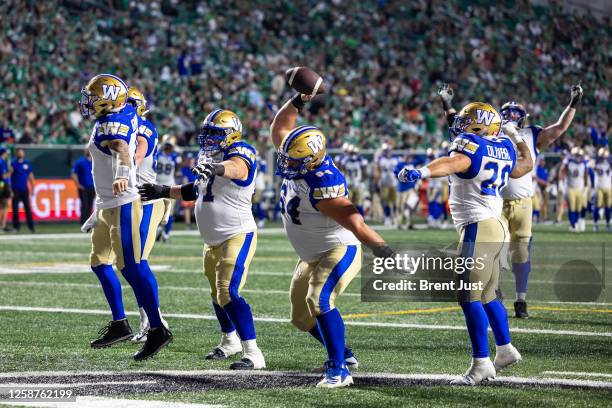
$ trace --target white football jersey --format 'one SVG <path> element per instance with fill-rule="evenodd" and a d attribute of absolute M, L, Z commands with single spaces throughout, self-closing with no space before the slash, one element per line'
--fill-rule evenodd
<path fill-rule="evenodd" d="M 502 192 L 504 200 L 515 200 L 534 196 L 534 192 L 532 178 L 532 174 L 535 174 L 538 154 L 537 147 L 537 138 L 542 130 L 542 128 L 534 126 L 529 126 L 523 129 L 518 129 L 519 134 L 523 137 L 529 149 L 534 165 L 533 171 L 517 179 L 510 178 L 506 187 Z"/>
<path fill-rule="evenodd" d="M 355 245 L 360 243 L 352 232 L 344 228 L 334 220 L 318 211 L 315 206 L 319 200 L 348 196 L 346 182 L 343 175 L 335 166 L 330 157 L 327 157 L 319 168 L 308 173 L 302 178 L 290 180 L 285 179 L 281 185 L 280 202 L 282 218 L 289 240 L 302 261 L 313 262 L 317 260 L 326 252 L 340 245 Z"/>
<path fill-rule="evenodd" d="M 379 187 L 389 187 L 396 186 L 396 181 L 395 170 L 399 162 L 399 158 L 391 156 L 389 157 L 382 155 L 378 159 L 378 164 L 380 172 Z"/>
<path fill-rule="evenodd" d="M 567 177 L 566 177 L 568 189 L 574 189 L 583 190 L 586 188 L 585 181 L 585 175 L 587 171 L 587 166 L 586 161 L 582 160 L 578 161 L 573 158 L 568 159 L 570 160 L 566 160 L 566 171 Z"/>
<path fill-rule="evenodd" d="M 169 154 L 163 153 L 165 152 L 160 152 L 158 156 L 157 163 L 157 175 L 156 180 L 157 184 L 168 185 L 176 185 L 175 177 L 176 169 L 177 164 L 180 164 L 180 158 L 176 152 L 173 152 Z"/>
<path fill-rule="evenodd" d="M 471 164 L 469 169 L 462 173 L 455 173 L 450 176 L 451 183 L 449 199 L 450 210 L 456 228 L 490 218 L 501 218 L 503 203 L 501 192 L 506 185 L 510 174 L 516 163 L 516 151 L 511 141 L 506 138 L 499 138 L 485 139 L 473 134 L 462 134 L 453 141 L 450 151 L 451 155 L 464 154 L 471 158 Z"/>
<path fill-rule="evenodd" d="M 242 141 L 233 144 L 226 150 L 213 157 L 213 161 L 218 162 L 224 161 L 234 157 L 241 157 L 249 166 L 249 172 L 246 180 L 235 180 L 224 177 L 214 176 L 203 182 L 196 182 L 195 186 L 198 196 L 195 209 L 195 217 L 201 235 L 205 243 L 210 246 L 215 246 L 238 234 L 247 233 L 258 230 L 252 212 L 252 198 L 255 191 L 255 180 L 257 172 L 256 154 L 254 148 Z"/>
<path fill-rule="evenodd" d="M 368 162 L 366 159 L 361 156 L 357 155 L 350 155 L 348 156 L 344 156 L 341 166 L 343 168 L 347 183 L 349 189 L 355 188 L 359 189 L 363 189 L 363 169 L 367 166 Z"/>
<path fill-rule="evenodd" d="M 612 167 L 610 161 L 605 159 L 596 160 L 593 167 L 594 179 L 594 189 L 612 189 Z"/>
<path fill-rule="evenodd" d="M 151 122 L 144 118 L 140 118 L 140 125 L 138 129 L 138 137 L 144 137 L 147 141 L 147 151 L 143 160 L 137 170 L 137 181 L 138 185 L 149 183 L 155 184 L 157 178 L 156 167 L 157 169 L 158 146 L 158 135 L 155 127 Z"/>
<path fill-rule="evenodd" d="M 113 208 L 129 203 L 139 198 L 136 179 L 136 168 L 131 169 L 127 190 L 117 196 L 114 195 L 112 187 L 114 180 L 117 165 L 114 153 L 106 146 L 109 141 L 119 139 L 123 140 L 128 144 L 130 158 L 133 163 L 136 149 L 136 138 L 138 126 L 138 117 L 134 108 L 130 104 L 119 112 L 103 116 L 97 119 L 88 145 L 89 150 L 92 156 L 92 171 L 96 196 L 96 208 L 102 209 Z"/>

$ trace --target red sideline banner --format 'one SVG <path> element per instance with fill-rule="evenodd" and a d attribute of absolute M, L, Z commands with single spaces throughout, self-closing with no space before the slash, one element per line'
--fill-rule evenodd
<path fill-rule="evenodd" d="M 73 180 L 69 179 L 37 179 L 34 184 L 32 194 L 30 198 L 33 216 L 35 221 L 69 221 L 74 220 L 78 221 L 80 216 L 80 200 L 78 196 L 78 190 Z M 25 211 L 22 204 L 20 204 L 19 211 L 19 219 L 25 221 Z M 12 206 L 9 201 L 9 210 L 8 217 L 9 223 L 12 218 Z"/>

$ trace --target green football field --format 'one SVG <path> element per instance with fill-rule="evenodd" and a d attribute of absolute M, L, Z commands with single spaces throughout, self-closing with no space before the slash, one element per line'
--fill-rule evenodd
<path fill-rule="evenodd" d="M 313 388 L 319 378 L 310 371 L 325 362 L 325 349 L 289 323 L 288 287 L 297 257 L 282 231 L 274 227 L 260 232 L 257 249 L 243 295 L 252 306 L 260 345 L 266 357 L 267 371 L 255 373 L 234 373 L 227 370 L 229 361 L 205 361 L 203 356 L 218 343 L 219 336 L 201 266 L 202 244 L 197 233 L 177 231 L 168 244 L 157 243 L 150 261 L 158 280 L 161 306 L 174 334 L 174 341 L 155 358 L 137 364 L 131 356 L 140 346 L 128 343 L 101 350 L 90 349 L 89 342 L 110 318 L 100 285 L 88 266 L 89 236 L 76 233 L 76 225 L 40 226 L 38 236 L 0 234 L 0 384 L 50 384 L 70 386 L 85 401 L 111 401 L 104 398 L 162 401 L 158 407 L 180 402 L 203 406 L 252 407 L 415 406 L 609 406 L 612 400 L 612 303 L 605 287 L 596 302 L 571 302 L 553 299 L 547 289 L 553 285 L 554 273 L 544 268 L 532 272 L 534 291 L 529 299 L 531 317 L 527 320 L 510 319 L 513 342 L 523 355 L 523 362 L 503 372 L 497 379 L 481 387 L 463 388 L 447 386 L 449 376 L 462 374 L 470 363 L 470 349 L 460 310 L 454 302 L 361 302 L 359 277 L 336 302 L 346 320 L 347 341 L 360 361 L 354 387 L 330 391 Z M 587 248 L 609 248 L 612 234 L 599 233 L 569 234 L 565 227 L 537 227 L 536 241 L 560 246 L 551 256 L 561 259 L 573 250 L 584 255 Z M 452 230 L 380 231 L 389 242 L 424 242 L 445 244 L 456 240 L 456 233 Z M 132 328 L 138 328 L 137 310 L 131 290 L 122 277 L 124 302 Z M 505 304 L 512 316 L 512 274 L 504 277 Z"/>

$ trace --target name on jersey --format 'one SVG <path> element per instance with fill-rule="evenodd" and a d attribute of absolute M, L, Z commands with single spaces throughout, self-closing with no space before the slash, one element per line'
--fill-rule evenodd
<path fill-rule="evenodd" d="M 148 138 L 152 136 L 152 132 L 147 126 L 143 125 L 141 125 L 138 129 L 139 136 L 140 135 L 142 135 Z"/>
<path fill-rule="evenodd" d="M 503 147 L 493 146 L 487 145 L 487 153 L 489 157 L 495 158 L 501 160 L 511 160 L 511 157 L 509 152 L 507 148 Z"/>
<path fill-rule="evenodd" d="M 107 122 L 99 124 L 99 125 L 96 131 L 96 135 L 116 135 L 127 136 L 130 130 L 128 126 L 119 122 Z"/>
<path fill-rule="evenodd" d="M 314 199 L 330 199 L 345 196 L 345 187 L 343 183 L 338 185 L 314 188 L 312 194 Z"/>

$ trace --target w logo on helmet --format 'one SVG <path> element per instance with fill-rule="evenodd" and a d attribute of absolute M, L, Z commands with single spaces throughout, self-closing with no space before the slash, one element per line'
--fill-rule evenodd
<path fill-rule="evenodd" d="M 315 154 L 319 152 L 323 149 L 323 141 L 320 135 L 316 135 L 316 136 L 310 139 L 307 143 L 308 147 L 309 146 L 313 153 L 315 153 Z"/>
<path fill-rule="evenodd" d="M 485 124 L 488 126 L 490 126 L 495 116 L 495 112 L 490 111 L 481 109 L 477 109 L 476 111 L 477 115 L 477 120 L 476 120 L 478 124 Z"/>
<path fill-rule="evenodd" d="M 103 90 L 103 99 L 116 101 L 118 97 L 121 90 L 121 87 L 114 85 L 103 84 L 102 88 Z"/>

